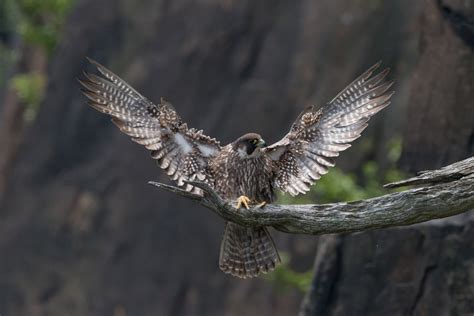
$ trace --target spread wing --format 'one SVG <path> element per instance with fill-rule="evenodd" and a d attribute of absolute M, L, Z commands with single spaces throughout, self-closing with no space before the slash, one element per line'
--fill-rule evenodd
<path fill-rule="evenodd" d="M 83 87 L 82 91 L 89 100 L 89 104 L 95 109 L 112 117 L 112 121 L 118 126 L 120 130 L 131 137 L 133 141 L 143 145 L 151 151 L 152 158 L 157 159 L 160 167 L 165 170 L 172 180 L 176 181 L 179 186 L 185 185 L 183 180 L 197 180 L 212 184 L 211 175 L 207 173 L 208 161 L 220 151 L 221 147 L 218 141 L 205 135 L 200 131 L 190 128 L 182 120 L 172 105 L 162 99 L 160 104 L 156 105 L 149 101 L 119 77 L 95 61 L 89 60 L 98 70 L 102 76 L 85 73 L 85 79 L 79 80 Z M 186 190 L 193 190 L 193 187 L 188 184 Z M 195 193 L 200 189 L 194 188 Z"/>
<path fill-rule="evenodd" d="M 368 124 L 369 118 L 390 104 L 389 100 L 394 92 L 388 91 L 393 83 L 384 81 L 389 69 L 384 70 L 373 76 L 374 71 L 380 66 L 380 61 L 364 73 L 344 89 L 330 102 L 317 110 L 313 107 L 308 108 L 300 114 L 292 126 L 288 134 L 281 140 L 265 149 L 266 153 L 270 156 L 273 161 L 275 175 L 274 180 L 274 186 L 285 192 L 295 195 L 309 191 L 310 186 L 322 176 L 328 172 L 328 168 L 335 165 L 335 158 L 342 151 L 350 147 L 350 143 L 359 137 Z"/>

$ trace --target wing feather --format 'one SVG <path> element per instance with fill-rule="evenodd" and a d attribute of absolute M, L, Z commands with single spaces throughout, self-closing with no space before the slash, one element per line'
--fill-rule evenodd
<path fill-rule="evenodd" d="M 330 102 L 318 110 L 313 107 L 309 107 L 299 115 L 286 136 L 276 143 L 266 148 L 265 152 L 274 161 L 274 185 L 282 191 L 295 195 L 307 192 L 312 184 L 327 172 L 329 168 L 335 166 L 335 157 L 339 156 L 340 152 L 350 147 L 350 143 L 359 137 L 368 124 L 369 118 L 390 104 L 390 99 L 394 91 L 389 91 L 394 82 L 384 81 L 390 69 L 384 70 L 374 75 L 381 63 L 379 62 L 367 70 L 344 89 Z"/>
<path fill-rule="evenodd" d="M 203 134 L 202 130 L 190 129 L 182 120 L 172 105 L 162 99 L 160 104 L 156 105 L 151 102 L 118 76 L 95 61 L 88 59 L 97 69 L 101 76 L 84 72 L 84 78 L 79 80 L 83 87 L 82 92 L 89 100 L 89 105 L 95 109 L 112 117 L 112 122 L 124 133 L 130 136 L 132 140 L 144 146 L 151 151 L 151 155 L 172 180 L 176 181 L 179 186 L 183 186 L 185 180 L 195 180 L 204 181 L 212 185 L 213 181 L 207 169 L 209 159 L 217 155 L 222 148 L 217 140 Z M 199 189 L 186 184 L 186 190 L 199 193 Z"/>

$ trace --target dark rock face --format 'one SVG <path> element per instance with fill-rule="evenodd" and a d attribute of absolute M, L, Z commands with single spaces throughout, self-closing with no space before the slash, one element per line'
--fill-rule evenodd
<path fill-rule="evenodd" d="M 474 275 L 474 263 L 472 239 L 474 235 L 474 226 L 470 223 L 452 223 L 439 225 L 419 225 L 413 227 L 372 232 L 339 237 L 334 241 L 334 237 L 320 237 L 318 248 L 329 253 L 325 261 L 316 261 L 316 271 L 312 299 L 306 301 L 302 310 L 308 315 L 466 315 L 474 311 L 474 303 L 472 299 Z M 336 270 L 329 274 L 327 267 Z"/>
<path fill-rule="evenodd" d="M 473 212 L 454 218 L 436 221 L 410 227 L 333 237 L 324 236 L 319 239 L 315 265 L 315 275 L 312 289 L 305 299 L 301 315 L 469 315 L 474 311 L 474 255 L 472 241 L 474 235 Z M 466 158 L 473 155 L 474 115 L 472 109 L 474 56 L 469 43 L 460 32 L 447 12 L 455 12 L 472 20 L 473 16 L 472 6 L 456 1 L 426 1 L 420 19 L 420 56 L 415 70 L 404 138 L 404 148 L 402 158 L 402 167 L 411 171 L 439 167 L 450 162 Z M 325 256 L 328 260 L 318 259 Z"/>
<path fill-rule="evenodd" d="M 471 44 L 474 38 L 474 8 L 470 5 L 457 1 L 426 1 L 426 10 L 420 19 L 419 62 L 413 75 L 414 79 L 410 100 L 410 104 L 417 105 L 411 108 L 411 117 L 408 121 L 404 133 L 405 147 L 402 159 L 402 164 L 404 168 L 413 172 L 422 169 L 431 169 L 457 161 L 474 154 L 474 116 L 472 99 L 474 87 L 473 79 L 474 59 L 474 50 Z M 425 133 L 426 129 L 430 129 L 430 133 Z"/>
<path fill-rule="evenodd" d="M 198 128 L 226 143 L 249 131 L 259 132 L 270 143 L 284 135 L 299 111 L 309 104 L 326 102 L 358 74 L 380 59 L 394 68 L 393 77 L 400 80 L 394 105 L 373 121 L 364 138 L 376 140 L 371 156 L 383 150 L 384 142 L 400 125 L 400 114 L 408 98 L 414 57 L 419 53 L 416 46 L 419 5 L 407 0 L 359 3 L 343 1 L 141 1 L 83 0 L 78 2 L 70 17 L 61 43 L 50 66 L 48 90 L 37 120 L 25 139 L 0 206 L 0 314 L 9 315 L 292 315 L 298 310 L 302 295 L 296 291 L 282 292 L 265 280 L 236 280 L 220 272 L 217 265 L 223 222 L 208 211 L 146 185 L 147 180 L 167 181 L 144 150 L 118 132 L 108 119 L 87 107 L 75 80 L 85 65 L 85 56 L 92 57 L 112 69 L 153 101 L 163 96 L 173 103 L 190 126 Z M 337 270 L 329 269 L 321 294 L 325 298 L 323 312 L 342 313 L 352 303 L 364 306 L 374 302 L 372 293 L 383 293 L 385 283 L 378 276 L 390 277 L 394 287 L 405 279 L 410 291 L 405 300 L 387 290 L 376 306 L 388 306 L 384 300 L 397 298 L 405 311 L 425 311 L 431 293 L 444 286 L 448 276 L 424 263 L 433 260 L 438 268 L 442 262 L 427 257 L 433 247 L 428 241 L 446 245 L 445 233 L 453 237 L 452 245 L 461 248 L 472 238 L 472 229 L 444 228 L 433 233 L 438 239 L 423 238 L 420 231 L 412 228 L 414 242 L 407 242 L 408 251 L 404 252 L 400 238 L 407 234 L 393 230 L 375 233 L 386 237 L 384 250 L 393 252 L 391 257 L 381 256 L 385 261 L 366 267 L 376 235 L 344 237 L 336 246 Z M 291 252 L 295 268 L 308 269 L 313 261 L 317 238 L 280 235 L 275 239 L 280 249 Z M 467 251 L 443 250 L 451 251 L 452 261 L 443 263 L 451 268 L 450 293 L 458 293 L 459 282 L 469 273 Z M 355 145 L 342 158 L 339 165 L 352 169 L 368 156 Z M 418 264 L 407 255 L 420 248 Z M 367 279 L 361 288 L 357 279 L 362 273 Z M 366 249 L 365 255 L 358 257 L 362 249 Z"/>

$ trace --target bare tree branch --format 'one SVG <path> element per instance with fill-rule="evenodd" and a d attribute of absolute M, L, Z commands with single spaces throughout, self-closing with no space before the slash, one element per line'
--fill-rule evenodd
<path fill-rule="evenodd" d="M 234 209 L 235 201 L 226 201 L 219 197 L 208 185 L 198 182 L 188 182 L 204 191 L 202 196 L 188 192 L 177 187 L 155 182 L 149 183 L 163 189 L 197 201 L 225 219 L 242 225 L 253 226 L 272 226 L 276 229 L 287 233 L 306 234 L 323 234 L 362 231 L 387 227 L 408 225 L 451 216 L 474 209 L 474 158 L 470 158 L 445 167 L 439 170 L 423 172 L 420 176 L 387 185 L 391 187 L 406 185 L 432 183 L 427 186 L 389 194 L 374 198 L 365 200 L 317 205 L 283 205 L 269 204 L 262 208 Z"/>
<path fill-rule="evenodd" d="M 417 176 L 404 180 L 384 185 L 384 187 L 389 188 L 393 188 L 410 185 L 433 184 L 443 182 L 448 182 L 462 178 L 474 173 L 474 157 L 469 158 L 452 164 L 437 170 L 420 171 Z"/>

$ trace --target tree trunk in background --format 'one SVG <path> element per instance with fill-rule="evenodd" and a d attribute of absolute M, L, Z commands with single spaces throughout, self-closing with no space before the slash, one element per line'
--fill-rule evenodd
<path fill-rule="evenodd" d="M 18 96 L 16 90 L 11 86 L 5 87 L 4 97 L 2 98 L 3 93 L 0 93 L 0 100 L 2 100 L 2 104 L 0 107 L 0 148 L 3 148 L 0 152 L 0 204 L 6 191 L 10 176 L 12 176 L 11 171 L 15 163 L 20 145 L 24 138 L 24 133 L 28 125 L 25 119 L 26 105 L 24 101 Z M 21 75 L 28 74 L 45 75 L 47 63 L 47 58 L 46 53 L 43 49 L 24 43 L 19 43 L 18 47 L 14 50 L 18 59 L 17 63 L 12 67 L 13 71 L 9 76 Z"/>
<path fill-rule="evenodd" d="M 418 34 L 416 27 L 420 5 L 408 0 L 354 2 L 350 1 L 190 1 L 79 0 L 69 19 L 61 44 L 49 68 L 48 91 L 36 121 L 24 141 L 10 174 L 0 212 L 0 314 L 5 315 L 238 315 L 292 315 L 298 310 L 302 295 L 295 290 L 281 292 L 275 284 L 262 279 L 239 281 L 220 272 L 217 263 L 224 222 L 203 208 L 146 185 L 148 180 L 165 181 L 165 177 L 143 149 L 118 132 L 108 119 L 86 106 L 75 79 L 85 66 L 85 55 L 98 60 L 126 79 L 152 101 L 163 96 L 173 103 L 187 122 L 226 143 L 249 131 L 260 132 L 269 143 L 283 137 L 297 113 L 310 103 L 321 104 L 329 100 L 358 74 L 380 59 L 394 69 L 392 77 L 397 79 L 397 92 L 393 104 L 373 121 L 361 141 L 342 156 L 339 165 L 353 169 L 362 161 L 383 150 L 386 142 L 400 126 L 400 116 L 409 97 Z M 409 242 L 400 242 L 397 230 L 355 235 L 330 244 L 336 251 L 336 270 L 326 265 L 328 288 L 320 289 L 329 312 L 349 306 L 354 292 L 362 301 L 361 307 L 373 303 L 376 292 L 381 307 L 395 299 L 408 287 L 417 293 L 413 299 L 427 295 L 419 285 L 434 279 L 442 287 L 457 287 L 465 275 L 455 274 L 449 286 L 442 282 L 448 277 L 442 270 L 428 270 L 424 264 L 441 249 L 451 253 L 443 262 L 451 267 L 464 264 L 468 249 L 462 252 L 444 245 L 461 246 L 472 230 L 448 227 L 427 237 L 416 228 L 402 234 Z M 314 256 L 314 248 L 325 239 L 276 234 L 277 247 L 291 253 L 292 265 L 299 270 L 310 269 Z M 390 286 L 399 286 L 398 292 L 391 292 L 382 276 L 388 278 Z M 452 240 L 441 239 L 442 233 L 450 234 Z M 410 257 L 412 248 L 417 251 L 418 257 Z M 384 262 L 376 262 L 378 251 Z M 411 267 L 419 260 L 419 270 Z M 358 283 L 361 275 L 367 282 Z M 381 255 L 390 250 L 390 256 Z"/>
<path fill-rule="evenodd" d="M 314 270 L 315 274 L 312 286 L 302 305 L 301 315 L 471 315 L 474 310 L 474 247 L 472 241 L 474 237 L 474 221 L 471 214 L 409 227 L 334 237 L 326 236 L 319 238 Z M 407 122 L 404 130 L 402 168 L 412 171 L 432 169 L 473 155 L 474 141 L 474 110 L 473 106 L 474 62 L 474 6 L 468 2 L 425 0 L 419 24 L 421 34 L 419 46 L 420 56 L 416 68 L 407 111 Z M 321 260 L 322 255 L 328 260 Z"/>

